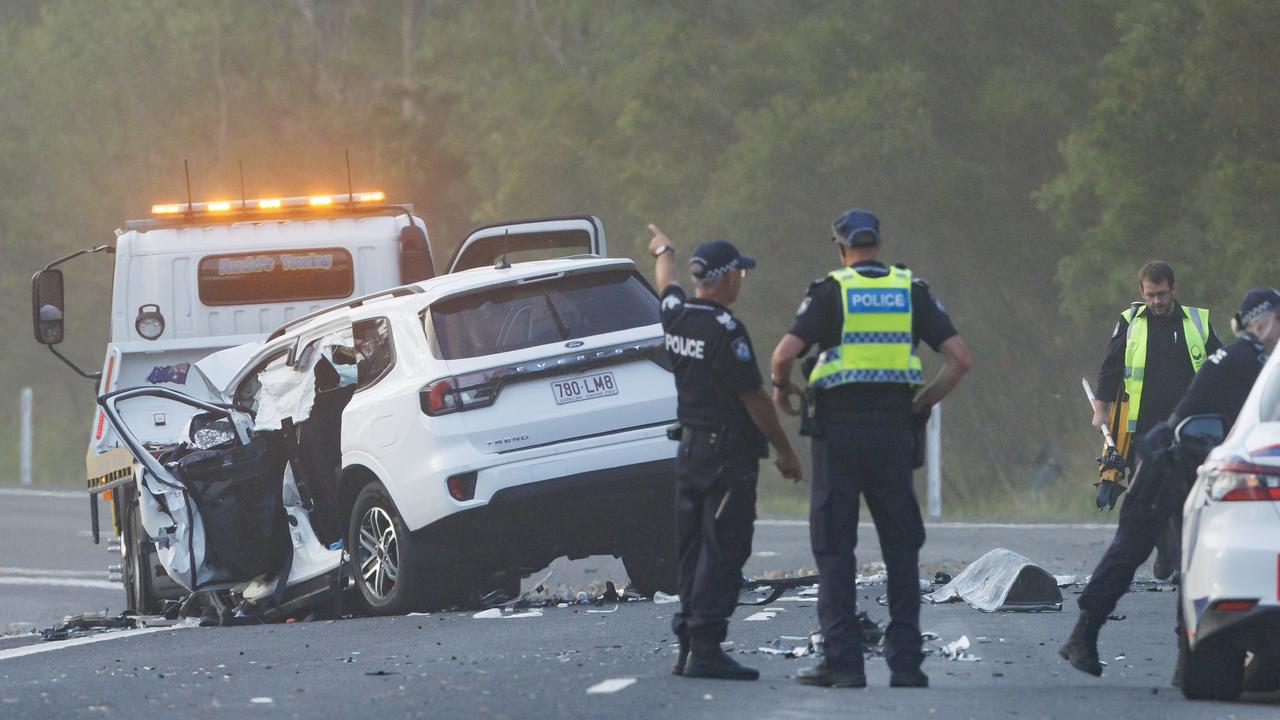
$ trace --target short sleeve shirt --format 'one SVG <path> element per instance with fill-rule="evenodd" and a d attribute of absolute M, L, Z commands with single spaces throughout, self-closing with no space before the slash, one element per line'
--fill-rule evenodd
<path fill-rule="evenodd" d="M 844 311 L 838 281 L 828 276 L 812 283 L 800 305 L 789 333 L 801 339 L 806 345 L 802 355 L 815 345 L 821 351 L 840 345 L 844 322 Z M 900 383 L 848 383 L 820 391 L 819 402 L 824 409 L 845 410 L 909 410 L 913 395 L 911 387 Z M 958 334 L 945 308 L 922 279 L 914 278 L 911 289 L 912 325 L 912 345 L 923 341 L 936 352 L 945 341 Z M 853 265 L 854 270 L 867 277 L 882 277 L 890 271 L 883 263 L 867 261 Z"/>
<path fill-rule="evenodd" d="M 667 352 L 673 364 L 678 396 L 678 418 L 685 426 L 713 430 L 730 425 L 759 434 L 739 395 L 762 388 L 763 383 L 751 341 L 745 325 L 723 306 L 705 299 L 688 299 L 680 286 L 672 284 L 663 290 L 661 298 L 661 314 Z"/>

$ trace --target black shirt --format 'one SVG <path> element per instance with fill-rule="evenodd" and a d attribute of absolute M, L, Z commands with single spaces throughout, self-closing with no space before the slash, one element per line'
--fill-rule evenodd
<path fill-rule="evenodd" d="M 843 334 L 844 310 L 839 282 L 827 275 L 811 284 L 798 310 L 794 323 L 789 332 L 806 343 L 802 356 L 816 344 L 819 352 L 839 345 Z M 820 404 L 823 410 L 894 410 L 909 411 L 913 396 L 912 387 L 899 383 L 848 383 L 819 391 Z M 922 340 L 936 352 L 943 342 L 958 334 L 947 313 L 923 279 L 913 278 L 910 297 L 912 316 L 912 342 L 914 346 Z M 865 261 L 853 265 L 854 269 L 865 277 L 883 277 L 890 272 L 885 265 L 876 261 Z"/>
<path fill-rule="evenodd" d="M 1246 333 L 1227 346 L 1213 353 L 1195 376 L 1186 393 L 1177 405 L 1170 420 L 1170 425 L 1174 425 L 1181 420 L 1194 415 L 1212 414 L 1222 416 L 1228 429 L 1233 425 L 1268 357 L 1264 347 L 1254 335 Z"/>
<path fill-rule="evenodd" d="M 727 426 L 743 430 L 754 442 L 763 437 L 751 419 L 739 395 L 762 388 L 763 383 L 746 327 L 724 306 L 706 299 L 687 299 L 683 290 L 676 284 L 663 289 L 661 300 L 661 315 L 668 354 L 673 362 L 678 398 L 678 419 L 687 427 L 714 431 Z"/>
<path fill-rule="evenodd" d="M 1141 434 L 1168 417 L 1196 375 L 1189 356 L 1185 335 L 1182 331 L 1185 312 L 1181 304 L 1175 303 L 1174 310 L 1162 318 L 1146 313 L 1148 329 L 1146 364 L 1136 433 Z M 1124 358 L 1129 324 L 1123 316 L 1116 324 L 1098 378 L 1097 397 L 1105 401 L 1117 401 L 1123 387 Z M 1208 336 L 1205 346 L 1205 354 L 1210 356 L 1223 347 L 1211 324 L 1206 329 Z"/>

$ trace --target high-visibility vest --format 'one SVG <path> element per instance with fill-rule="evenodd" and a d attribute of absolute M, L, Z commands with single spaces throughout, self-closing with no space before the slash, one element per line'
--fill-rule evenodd
<path fill-rule="evenodd" d="M 840 285 L 844 317 L 841 344 L 822 351 L 809 377 L 810 387 L 827 388 L 855 382 L 900 383 L 912 386 L 923 386 L 923 371 L 912 340 L 911 270 L 892 266 L 886 275 L 879 277 L 866 277 L 852 268 L 845 268 L 829 273 Z"/>
<path fill-rule="evenodd" d="M 1143 303 L 1135 303 L 1121 315 L 1128 324 L 1124 362 L 1124 388 L 1128 398 L 1127 428 L 1129 432 L 1136 432 L 1140 409 L 1146 362 L 1148 333 L 1147 308 Z M 1194 372 L 1198 372 L 1206 358 L 1206 345 L 1208 337 L 1209 314 L 1207 309 L 1185 306 L 1181 306 L 1183 313 L 1182 331 L 1185 339 L 1191 364 Z"/>

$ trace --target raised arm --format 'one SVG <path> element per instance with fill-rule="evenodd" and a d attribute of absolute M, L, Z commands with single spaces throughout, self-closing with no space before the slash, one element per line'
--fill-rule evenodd
<path fill-rule="evenodd" d="M 654 234 L 647 249 L 652 256 L 665 248 L 671 248 L 662 252 L 655 258 L 655 274 L 656 290 L 660 296 L 668 286 L 678 284 L 676 264 L 674 257 L 674 246 L 668 237 L 654 224 L 649 224 L 648 229 Z"/>

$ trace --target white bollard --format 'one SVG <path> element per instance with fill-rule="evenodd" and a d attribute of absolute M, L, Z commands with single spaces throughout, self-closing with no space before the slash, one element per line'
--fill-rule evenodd
<path fill-rule="evenodd" d="M 941 403 L 934 406 L 926 428 L 927 500 L 927 513 L 930 518 L 939 518 L 942 513 L 941 474 Z"/>
<path fill-rule="evenodd" d="M 33 390 L 29 387 L 21 389 L 20 398 L 20 483 L 26 487 L 32 484 L 32 432 Z"/>

